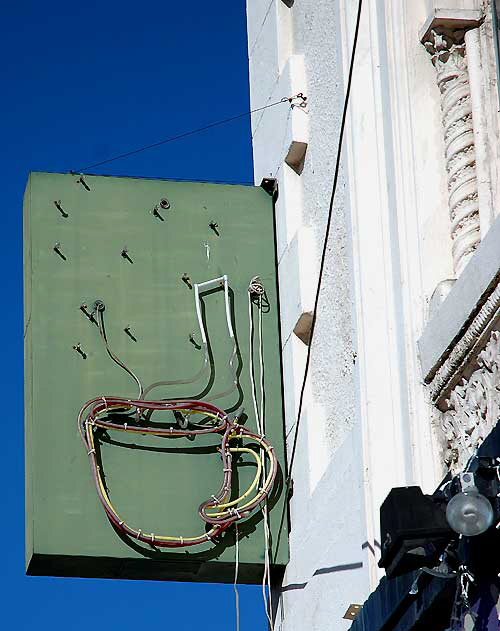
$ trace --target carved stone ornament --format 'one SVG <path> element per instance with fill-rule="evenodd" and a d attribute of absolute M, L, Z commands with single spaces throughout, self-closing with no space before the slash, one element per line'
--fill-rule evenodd
<path fill-rule="evenodd" d="M 499 331 L 493 331 L 487 344 L 477 359 L 478 368 L 472 374 L 469 379 L 463 379 L 452 391 L 449 398 L 446 402 L 448 410 L 441 414 L 440 424 L 445 442 L 444 460 L 454 475 L 464 468 L 470 458 L 495 426 L 500 416 L 500 335 Z"/>
<path fill-rule="evenodd" d="M 440 91 L 445 150 L 446 169 L 448 176 L 448 202 L 451 225 L 452 253 L 455 272 L 458 276 L 480 242 L 480 233 L 478 191 L 472 113 L 472 107 L 463 29 L 456 30 L 440 29 L 440 31 L 432 30 L 430 34 L 430 41 L 423 43 L 430 54 L 435 67 L 437 84 Z"/>
<path fill-rule="evenodd" d="M 481 348 L 480 344 L 484 343 L 484 338 L 495 319 L 500 315 L 500 284 L 496 284 L 476 315 L 464 331 L 462 336 L 455 344 L 452 350 L 436 372 L 429 384 L 429 392 L 432 400 L 436 405 L 457 377 L 472 358 Z"/>

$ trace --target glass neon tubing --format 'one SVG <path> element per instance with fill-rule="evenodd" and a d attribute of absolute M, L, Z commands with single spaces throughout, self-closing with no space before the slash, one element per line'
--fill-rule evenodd
<path fill-rule="evenodd" d="M 87 402 L 80 411 L 78 418 L 78 428 L 88 454 L 98 497 L 110 521 L 117 530 L 130 537 L 155 547 L 184 547 L 204 543 L 218 536 L 234 523 L 246 517 L 266 499 L 273 488 L 278 466 L 277 460 L 273 448 L 267 440 L 229 419 L 223 410 L 207 402 L 192 400 L 168 401 L 146 401 L 110 396 L 108 397 L 97 397 Z M 180 436 L 192 436 L 213 433 L 222 435 L 220 449 L 223 468 L 223 479 L 220 490 L 199 506 L 198 514 L 207 525 L 211 526 L 208 531 L 194 537 L 168 536 L 143 533 L 142 529 L 132 528 L 123 520 L 113 506 L 104 484 L 101 469 L 98 463 L 94 438 L 94 431 L 96 427 L 112 430 L 167 437 Z M 154 428 L 107 421 L 100 417 L 114 409 L 174 411 L 185 411 L 191 413 L 199 413 L 214 420 L 213 425 L 200 429 Z M 257 474 L 250 486 L 238 499 L 229 501 L 231 489 L 233 453 L 251 453 L 257 464 Z M 229 447 L 229 441 L 236 438 L 249 439 L 260 444 L 265 452 L 270 464 L 269 471 L 265 481 L 254 497 L 242 505 L 239 504 L 245 500 L 254 492 L 262 470 L 262 460 L 259 454 L 248 448 L 242 447 Z"/>

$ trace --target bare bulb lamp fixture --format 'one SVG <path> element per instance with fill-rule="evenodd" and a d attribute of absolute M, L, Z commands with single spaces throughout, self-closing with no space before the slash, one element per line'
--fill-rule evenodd
<path fill-rule="evenodd" d="M 445 481 L 433 495 L 424 495 L 418 486 L 393 488 L 382 505 L 380 510 L 382 547 L 379 566 L 385 568 L 388 578 L 424 567 L 435 567 L 448 544 L 460 535 L 464 537 L 477 537 L 489 531 L 500 519 L 500 461 L 494 458 L 476 458 L 471 464 L 470 469 Z"/>

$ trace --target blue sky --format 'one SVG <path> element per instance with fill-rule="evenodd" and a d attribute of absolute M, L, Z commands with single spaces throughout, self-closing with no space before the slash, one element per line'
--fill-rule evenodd
<path fill-rule="evenodd" d="M 5 393 L 1 469 L 3 483 L 1 508 L 4 550 L 0 572 L 2 627 L 21 629 L 81 630 L 90 628 L 133 629 L 173 628 L 179 631 L 203 627 L 204 631 L 235 629 L 233 586 L 24 577 L 22 318 L 22 196 L 29 170 L 69 171 L 158 140 L 249 109 L 245 9 L 245 0 L 175 2 L 171 0 L 137 2 L 108 0 L 81 3 L 24 1 L 2 3 L 0 44 L 2 96 L 0 103 L 0 146 L 2 150 L 2 220 L 3 244 L 0 251 L 4 303 L 2 310 L 3 353 L 2 388 Z M 96 169 L 96 173 L 247 182 L 253 179 L 249 119 L 245 119 Z M 260 588 L 240 586 L 241 631 L 266 628 Z"/>

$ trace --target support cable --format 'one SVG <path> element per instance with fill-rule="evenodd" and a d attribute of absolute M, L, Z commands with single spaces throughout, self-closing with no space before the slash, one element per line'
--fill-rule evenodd
<path fill-rule="evenodd" d="M 317 318 L 317 312 L 322 285 L 332 221 L 334 205 L 338 184 L 342 150 L 352 83 L 354 64 L 359 35 L 359 31 L 363 0 L 359 0 L 358 4 L 349 70 L 346 91 L 344 99 L 342 115 L 337 147 L 335 167 L 324 238 L 320 262 L 318 281 L 315 296 L 311 326 L 310 341 L 308 347 L 303 379 L 300 392 L 299 402 L 289 466 L 286 481 L 286 497 L 289 497 L 291 485 L 293 467 L 296 455 L 299 431 L 304 403 L 304 399 L 311 359 L 311 354 Z M 285 501 L 281 522 L 283 524 L 287 503 Z"/>
<path fill-rule="evenodd" d="M 104 165 L 126 157 L 131 156 L 156 147 L 189 137 L 215 127 L 220 126 L 270 108 L 285 103 L 289 103 L 291 107 L 304 107 L 307 99 L 301 92 L 299 94 L 288 97 L 284 97 L 280 100 L 261 107 L 202 126 L 158 141 L 129 151 L 99 162 L 85 166 L 79 169 L 70 171 L 73 174 L 81 173 L 90 169 Z"/>

